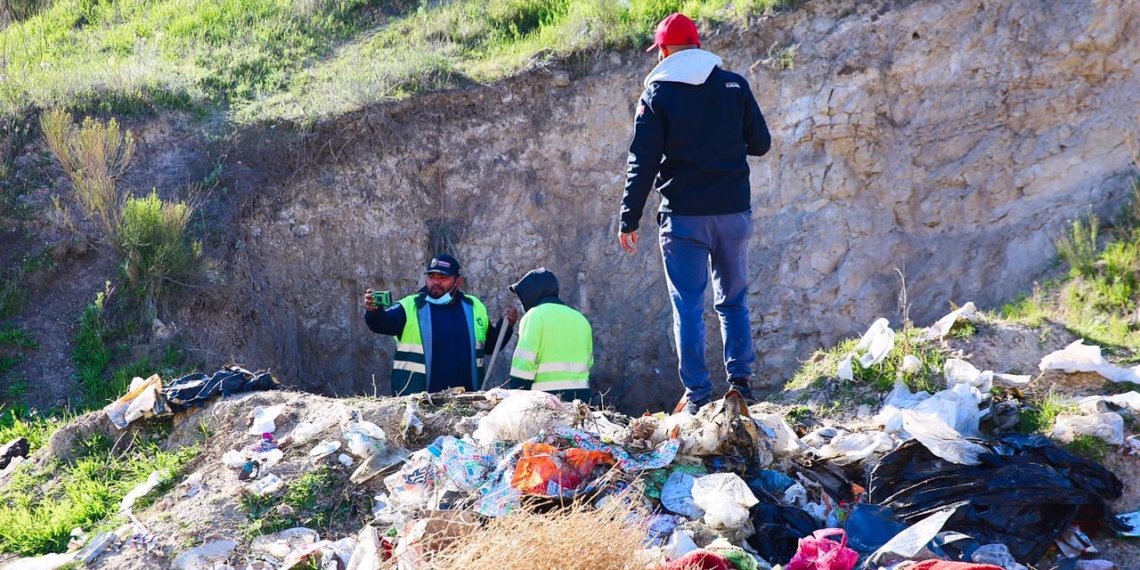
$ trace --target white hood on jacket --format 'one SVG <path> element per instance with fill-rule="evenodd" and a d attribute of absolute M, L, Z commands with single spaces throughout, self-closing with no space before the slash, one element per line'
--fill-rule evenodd
<path fill-rule="evenodd" d="M 723 64 L 721 58 L 709 52 L 697 48 L 681 51 L 667 57 L 658 64 L 644 80 L 644 87 L 648 89 L 652 82 L 675 82 L 696 85 L 700 85 L 704 83 L 714 68 Z"/>

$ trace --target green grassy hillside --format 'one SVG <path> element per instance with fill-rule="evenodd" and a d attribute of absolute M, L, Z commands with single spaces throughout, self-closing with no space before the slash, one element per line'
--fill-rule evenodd
<path fill-rule="evenodd" d="M 133 114 L 169 108 L 230 110 L 239 122 L 281 118 L 312 120 L 428 90 L 492 81 L 584 51 L 648 44 L 654 23 L 671 11 L 683 10 L 706 25 L 740 19 L 788 3 L 792 0 L 632 0 L 624 3 L 607 0 L 458 0 L 452 1 L 364 0 L 22 0 L 17 20 L 0 31 L 0 115 L 11 116 L 36 108 L 60 107 Z"/>

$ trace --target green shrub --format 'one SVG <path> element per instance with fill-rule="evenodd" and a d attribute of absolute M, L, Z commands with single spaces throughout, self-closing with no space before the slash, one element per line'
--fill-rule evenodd
<path fill-rule="evenodd" d="M 168 203 L 159 198 L 156 192 L 145 197 L 128 199 L 122 210 L 122 224 L 119 231 L 119 244 L 124 258 L 123 267 L 126 280 L 145 301 L 148 316 L 154 317 L 157 302 L 164 288 L 169 284 L 179 284 L 194 279 L 201 269 L 202 255 L 201 242 L 191 239 L 188 230 L 188 225 L 195 209 L 184 203 Z"/>
<path fill-rule="evenodd" d="M 1085 220 L 1078 219 L 1073 221 L 1067 233 L 1058 238 L 1055 243 L 1058 254 L 1070 267 L 1071 276 L 1088 276 L 1093 275 L 1097 258 L 1098 220 L 1096 216 L 1090 213 Z"/>
<path fill-rule="evenodd" d="M 117 189 L 117 181 L 126 172 L 134 153 L 133 135 L 128 131 L 124 132 L 114 118 L 105 123 L 86 117 L 80 127 L 73 125 L 71 114 L 59 109 L 45 111 L 41 118 L 41 128 L 48 147 L 60 163 L 72 184 L 76 200 L 82 210 L 81 214 L 95 226 L 95 235 L 87 235 L 114 249 L 119 250 L 118 234 L 124 199 Z M 73 220 L 67 207 L 57 201 L 57 208 L 66 225 L 86 235 Z"/>

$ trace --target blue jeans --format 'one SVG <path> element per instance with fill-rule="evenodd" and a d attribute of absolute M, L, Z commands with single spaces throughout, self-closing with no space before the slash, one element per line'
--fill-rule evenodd
<path fill-rule="evenodd" d="M 714 307 L 718 314 L 723 342 L 725 367 L 728 377 L 750 377 L 755 359 L 747 299 L 747 271 L 749 244 L 754 225 L 750 212 L 710 216 L 681 216 L 664 213 L 658 213 L 660 243 L 666 279 L 672 303 L 675 339 L 679 358 L 679 374 L 690 401 L 701 401 L 711 397 L 712 387 L 706 359 L 706 338 L 703 318 L 704 298 L 711 266 L 714 294 Z"/>

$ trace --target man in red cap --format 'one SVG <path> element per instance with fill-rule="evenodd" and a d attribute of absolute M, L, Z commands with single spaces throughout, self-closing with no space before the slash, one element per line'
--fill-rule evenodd
<path fill-rule="evenodd" d="M 771 147 L 770 133 L 748 83 L 742 76 L 723 69 L 720 57 L 701 49 L 697 26 L 683 14 L 675 13 L 659 22 L 651 49 L 657 48 L 659 63 L 646 78 L 636 112 L 634 135 L 629 149 L 627 178 L 621 205 L 619 239 L 622 248 L 634 254 L 639 224 L 649 192 L 655 188 L 663 196 L 657 218 L 665 274 L 673 308 L 674 332 L 679 358 L 679 374 L 686 391 L 687 411 L 694 413 L 712 398 L 712 387 L 705 357 L 704 300 L 711 265 L 716 310 L 720 321 L 726 372 L 731 386 L 753 401 L 749 383 L 755 358 L 747 300 L 749 242 L 752 230 L 748 157 L 765 155 Z"/>

